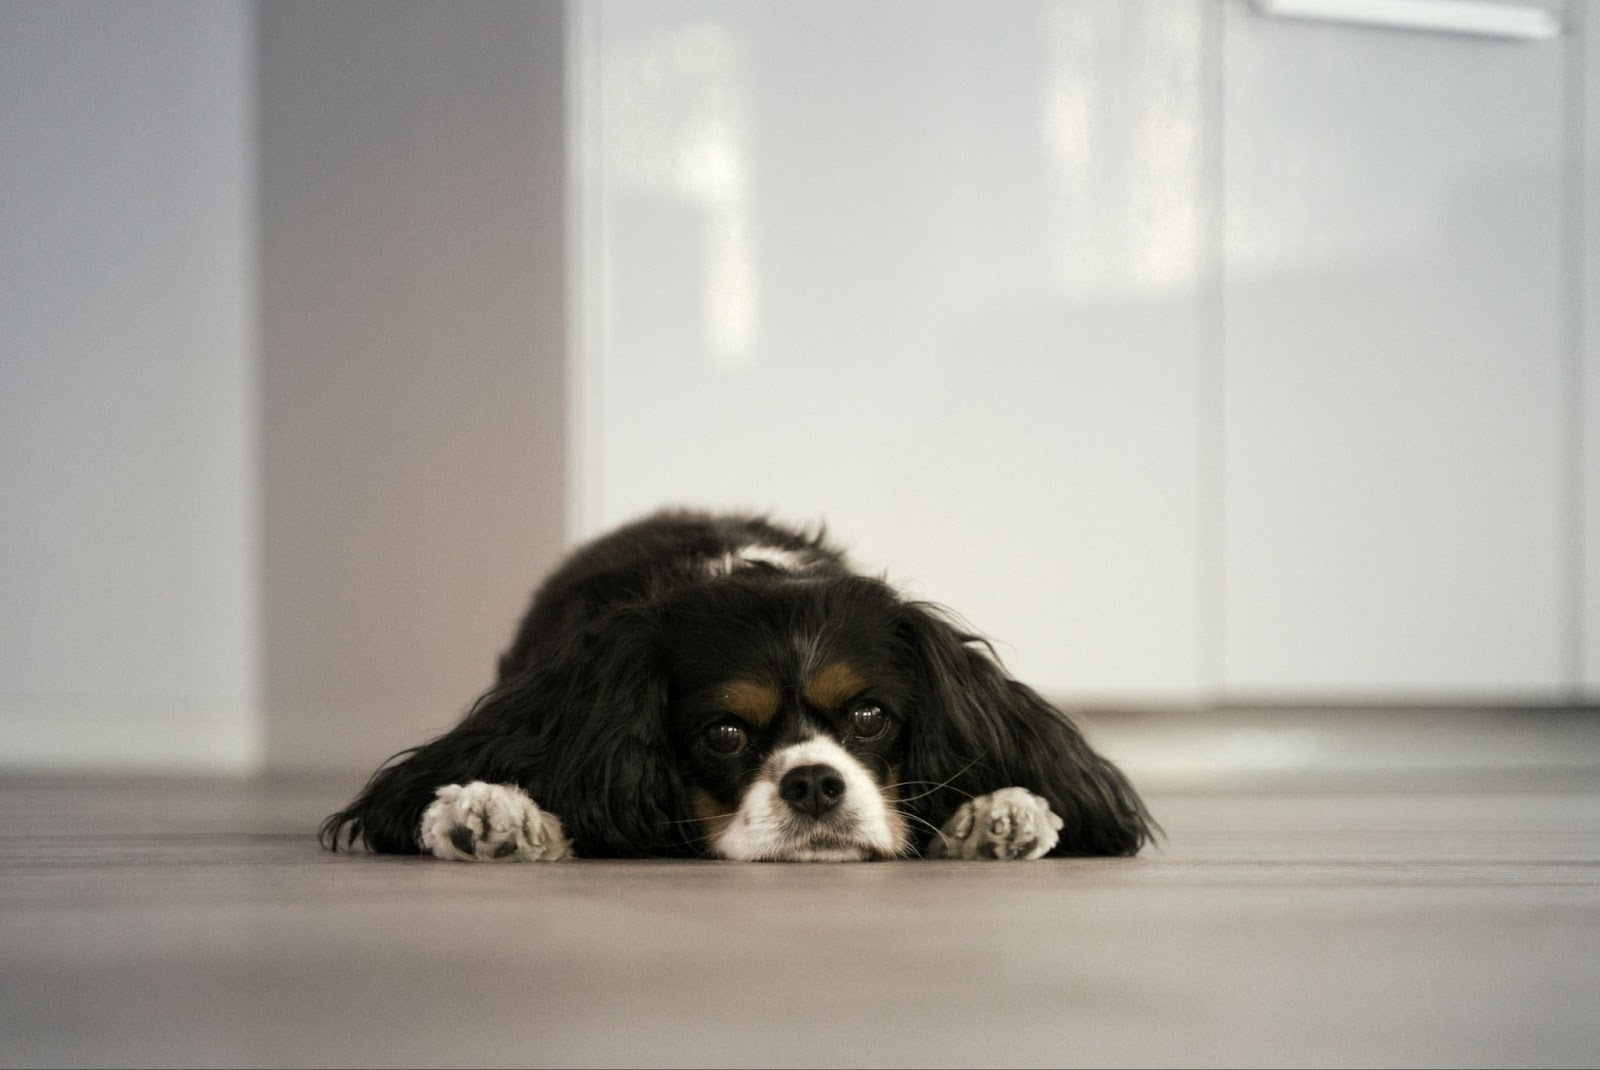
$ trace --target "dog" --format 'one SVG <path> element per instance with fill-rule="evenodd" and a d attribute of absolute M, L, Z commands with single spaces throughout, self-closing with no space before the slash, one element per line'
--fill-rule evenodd
<path fill-rule="evenodd" d="M 757 517 L 673 510 L 650 515 L 576 549 L 536 592 L 490 688 L 449 732 L 384 762 L 349 806 L 329 816 L 319 830 L 322 845 L 473 861 L 553 861 L 568 858 L 697 857 L 744 861 L 857 861 L 906 858 L 1029 860 L 1049 856 L 1135 855 L 1158 828 L 1124 773 L 1091 748 L 1073 722 L 1030 688 L 1008 676 L 988 643 L 934 604 L 905 599 L 885 581 L 858 573 L 826 536 Z"/>

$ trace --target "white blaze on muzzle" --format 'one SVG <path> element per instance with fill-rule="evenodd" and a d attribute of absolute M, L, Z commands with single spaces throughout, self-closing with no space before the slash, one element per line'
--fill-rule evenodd
<path fill-rule="evenodd" d="M 854 755 L 829 737 L 817 736 L 774 751 L 746 791 L 728 827 L 711 845 L 722 858 L 740 861 L 856 861 L 903 854 L 908 844 L 905 818 L 886 799 L 879 783 Z M 845 786 L 835 805 L 819 818 L 803 812 L 780 796 L 780 785 L 790 771 L 820 764 L 835 770 Z"/>

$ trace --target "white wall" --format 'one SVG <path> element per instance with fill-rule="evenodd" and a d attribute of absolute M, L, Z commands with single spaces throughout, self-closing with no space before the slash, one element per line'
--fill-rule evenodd
<path fill-rule="evenodd" d="M 252 7 L 244 2 L 22 2 L 0 4 L 0 504 L 0 761 L 13 766 L 64 764 L 245 769 L 258 762 L 254 353 L 254 51 Z"/>

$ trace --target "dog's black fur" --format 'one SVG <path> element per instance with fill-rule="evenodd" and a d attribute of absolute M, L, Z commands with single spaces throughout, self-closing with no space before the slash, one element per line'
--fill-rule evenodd
<path fill-rule="evenodd" d="M 396 755 L 377 771 L 352 804 L 325 820 L 320 839 L 330 850 L 359 840 L 376 852 L 417 853 L 419 820 L 441 785 L 483 781 L 518 785 L 545 810 L 560 817 L 579 857 L 699 856 L 707 852 L 703 831 L 690 804 L 690 789 L 713 787 L 697 764 L 689 710 L 710 684 L 743 674 L 790 681 L 800 662 L 839 659 L 863 669 L 895 723 L 893 765 L 907 791 L 895 805 L 913 817 L 919 849 L 966 799 L 1006 787 L 1021 786 L 1046 799 L 1065 824 L 1052 855 L 1132 855 L 1150 839 L 1155 825 L 1124 774 L 1092 749 L 1071 722 L 1030 688 L 1008 677 L 985 641 L 959 627 L 933 605 L 903 599 L 886 582 L 857 574 L 823 537 L 751 517 L 668 511 L 628 525 L 575 551 L 536 593 L 510 648 L 500 657 L 497 681 L 456 727 L 435 740 Z"/>

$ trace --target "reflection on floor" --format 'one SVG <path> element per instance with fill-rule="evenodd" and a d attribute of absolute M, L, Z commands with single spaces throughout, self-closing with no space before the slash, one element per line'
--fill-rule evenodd
<path fill-rule="evenodd" d="M 1174 751 L 1184 737 L 1107 722 L 1102 740 L 1136 771 L 1169 838 L 1137 860 L 841 865 L 577 862 L 544 866 L 479 866 L 322 853 L 312 840 L 315 822 L 356 787 L 360 777 L 290 782 L 21 777 L 0 780 L 0 1060 L 4 1065 L 1371 1065 L 1592 1065 L 1600 1060 L 1600 767 L 1570 738 L 1552 763 L 1507 744 L 1501 768 L 1466 760 L 1413 766 L 1274 759 L 1271 769 L 1201 779 Z"/>

